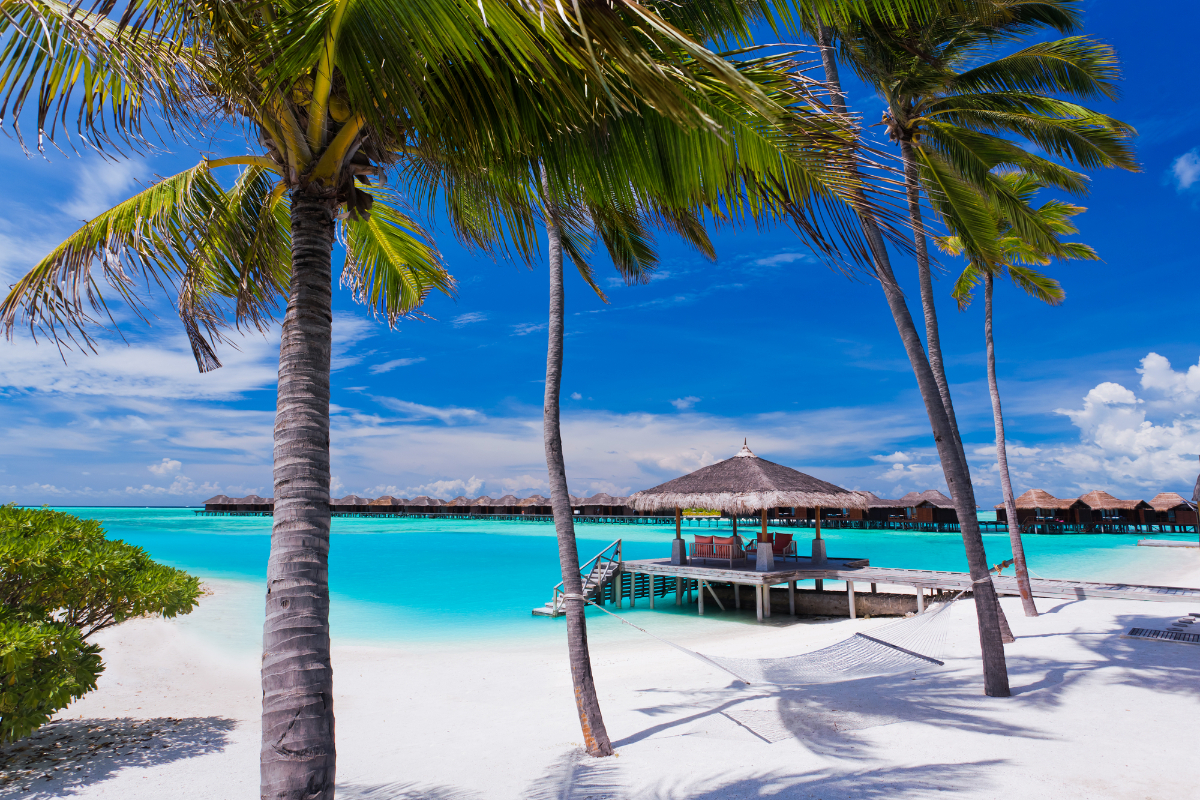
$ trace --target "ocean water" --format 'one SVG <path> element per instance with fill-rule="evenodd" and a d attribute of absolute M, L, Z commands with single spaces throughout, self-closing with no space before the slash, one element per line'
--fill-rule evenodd
<path fill-rule="evenodd" d="M 550 523 L 460 520 L 334 518 L 330 557 L 331 627 L 339 643 L 384 643 L 498 638 L 512 642 L 559 635 L 561 620 L 532 617 L 531 609 L 546 602 L 560 577 L 554 528 Z M 262 607 L 271 524 L 270 517 L 204 517 L 180 508 L 62 508 L 69 513 L 102 521 L 110 536 L 145 548 L 156 559 L 221 585 L 222 591 L 185 622 L 238 648 L 256 648 L 261 640 Z M 1031 570 L 1042 577 L 1147 582 L 1179 556 L 1175 549 L 1137 547 L 1138 535 L 1025 536 L 1025 546 Z M 846 530 L 824 532 L 830 556 L 869 558 L 873 566 L 966 571 L 960 534 Z M 581 524 L 576 527 L 581 561 L 585 561 L 619 537 L 626 560 L 667 555 L 674 528 L 668 525 Z M 696 612 L 659 606 L 654 623 L 660 628 L 692 624 Z M 989 563 L 1011 557 L 1007 534 L 984 534 Z M 620 624 L 592 609 L 599 634 Z M 690 528 L 684 533 L 712 533 L 713 528 Z M 812 534 L 799 529 L 796 539 L 810 538 Z M 744 622 L 754 618 L 751 610 L 743 614 Z M 634 615 L 650 613 L 640 605 Z"/>

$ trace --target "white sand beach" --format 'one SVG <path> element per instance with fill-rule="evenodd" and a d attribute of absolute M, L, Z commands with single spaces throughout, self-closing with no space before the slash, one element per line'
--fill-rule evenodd
<path fill-rule="evenodd" d="M 593 798 L 886 798 L 942 796 L 982 798 L 1195 798 L 1194 750 L 1200 739 L 1200 646 L 1118 638 L 1130 626 L 1160 627 L 1197 606 L 1120 600 L 1037 601 L 1043 616 L 1027 620 L 1014 597 L 1003 604 L 1018 640 L 1006 649 L 1014 697 L 996 700 L 982 695 L 973 609 L 967 599 L 952 607 L 947 666 L 906 675 L 788 689 L 748 687 L 637 632 L 599 637 L 592 650 L 605 719 L 618 756 L 594 760 L 582 755 L 563 642 L 476 646 L 334 647 L 340 797 L 349 799 Z M 25 743 L 24 761 L 9 769 L 0 797 L 73 798 L 256 797 L 259 689 L 255 654 L 226 651 L 174 621 L 139 619 L 103 634 L 107 669 L 97 691 L 67 709 L 56 723 Z M 689 626 L 680 643 L 715 654 L 772 657 L 812 650 L 889 621 L 885 619 L 812 621 L 777 616 L 764 625 Z M 1164 583 L 1200 587 L 1200 553 L 1179 550 L 1164 558 L 1178 566 Z"/>

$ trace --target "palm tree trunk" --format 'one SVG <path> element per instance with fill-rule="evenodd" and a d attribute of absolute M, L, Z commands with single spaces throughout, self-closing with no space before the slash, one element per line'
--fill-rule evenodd
<path fill-rule="evenodd" d="M 331 269 L 335 209 L 332 201 L 297 191 L 291 199 L 292 279 L 281 339 L 277 408 L 274 432 L 274 515 L 268 571 L 262 666 L 263 703 L 260 790 L 263 800 L 333 800 L 335 783 L 335 742 L 329 628 L 328 560 L 330 524 L 329 493 L 329 424 L 332 278 Z"/>
<path fill-rule="evenodd" d="M 1037 617 L 1038 613 L 1032 594 L 1007 461 L 1004 424 L 996 374 L 992 318 L 992 307 L 994 276 L 989 272 L 985 272 L 985 331 L 987 370 L 996 434 L 997 460 L 1018 587 L 1026 616 Z"/>
<path fill-rule="evenodd" d="M 915 250 L 926 332 L 926 347 L 930 364 L 938 390 L 950 422 L 955 444 L 965 463 L 966 459 L 958 428 L 944 367 L 932 282 L 927 243 L 920 204 L 919 168 L 916 162 L 913 143 L 903 138 L 900 143 L 911 223 L 913 228 Z"/>
<path fill-rule="evenodd" d="M 564 342 L 564 306 L 563 253 L 559 226 L 552 207 L 546 216 L 549 257 L 550 289 L 549 329 L 544 409 L 544 442 L 564 591 L 569 659 L 577 708 L 586 750 L 592 756 L 612 756 L 613 750 L 601 713 L 590 661 L 582 583 L 560 429 L 560 396 Z"/>
<path fill-rule="evenodd" d="M 989 696 L 1009 696 L 1010 692 L 1003 645 L 999 603 L 990 575 L 976 514 L 976 506 L 967 463 L 955 443 L 956 437 L 923 346 L 901 290 L 895 279 L 883 235 L 874 219 L 868 214 L 859 211 L 859 218 L 874 261 L 875 270 L 915 375 L 931 426 L 945 478 L 955 504 L 973 585 L 983 665 L 985 694 Z M 836 97 L 841 96 L 841 87 L 832 50 L 832 31 L 822 24 L 818 29 L 818 41 L 826 71 L 826 82 Z"/>

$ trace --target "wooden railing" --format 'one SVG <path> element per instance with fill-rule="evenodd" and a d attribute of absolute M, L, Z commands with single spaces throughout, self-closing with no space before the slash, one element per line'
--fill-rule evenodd
<path fill-rule="evenodd" d="M 622 539 L 617 539 L 594 557 L 580 566 L 579 571 L 584 596 L 588 596 L 589 588 L 598 589 L 619 570 L 622 559 Z M 562 612 L 564 601 L 564 582 L 560 581 L 554 588 L 550 608 L 554 617 Z"/>

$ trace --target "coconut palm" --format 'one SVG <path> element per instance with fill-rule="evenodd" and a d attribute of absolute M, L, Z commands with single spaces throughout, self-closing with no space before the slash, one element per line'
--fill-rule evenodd
<path fill-rule="evenodd" d="M 1133 131 L 1127 124 L 1063 98 L 1115 98 L 1118 63 L 1112 48 L 1079 36 L 1031 45 L 991 61 L 985 59 L 998 46 L 1008 45 L 1047 28 L 1066 33 L 1080 28 L 1079 0 L 1044 0 L 1035 3 L 1002 1 L 938 15 L 923 21 L 898 24 L 882 16 L 860 18 L 838 32 L 842 59 L 888 103 L 883 121 L 889 138 L 899 145 L 904 166 L 930 361 L 944 402 L 953 422 L 954 414 L 942 358 L 921 203 L 923 190 L 941 216 L 953 218 L 967 245 L 985 255 L 996 240 L 990 216 L 982 209 L 981 194 L 994 197 L 1026 238 L 1052 248 L 1054 235 L 1042 229 L 993 171 L 998 165 L 1016 168 L 1035 174 L 1048 184 L 1079 193 L 1087 187 L 1084 177 L 1052 160 L 1033 154 L 1022 140 L 1058 158 L 1089 168 L 1116 166 L 1136 170 L 1131 143 Z"/>
<path fill-rule="evenodd" d="M 823 223 L 837 218 L 837 208 L 853 202 L 856 185 L 845 163 L 855 138 L 839 121 L 818 113 L 812 83 L 797 75 L 797 65 L 786 55 L 737 61 L 734 66 L 784 113 L 771 118 L 749 115 L 737 97 L 716 87 L 698 102 L 701 112 L 718 126 L 716 131 L 684 131 L 647 106 L 632 114 L 608 117 L 569 136 L 556 136 L 538 145 L 544 157 L 537 184 L 524 183 L 497 159 L 487 176 L 424 172 L 428 195 L 440 188 L 451 200 L 451 219 L 462 240 L 491 249 L 506 235 L 521 255 L 532 257 L 528 233 L 541 219 L 548 239 L 550 302 L 544 416 L 544 443 L 564 587 L 568 648 L 578 713 L 587 751 L 593 755 L 611 754 L 591 670 L 578 557 L 562 442 L 559 401 L 564 350 L 564 258 L 569 256 L 587 283 L 603 298 L 590 263 L 591 239 L 599 238 L 620 274 L 630 283 L 643 282 L 658 260 L 649 233 L 652 227 L 678 234 L 711 259 L 715 254 L 699 217 L 705 212 L 728 218 L 751 218 L 762 225 L 786 219 L 801 227 L 816 248 L 835 255 L 840 247 Z"/>
<path fill-rule="evenodd" d="M 1049 264 L 1052 259 L 1098 260 L 1100 256 L 1089 246 L 1082 243 L 1057 241 L 1057 237 L 1079 232 L 1070 220 L 1087 209 L 1079 206 L 1052 199 L 1033 210 L 1031 203 L 1034 194 L 1047 185 L 1027 173 L 1008 171 L 995 176 L 1007 186 L 1006 196 L 1017 198 L 1029 205 L 1030 211 L 1025 214 L 1037 217 L 1039 229 L 1052 232 L 1057 242 L 1051 249 L 1029 241 L 1016 232 L 1004 210 L 997 203 L 991 206 L 997 230 L 996 247 L 1000 257 L 993 261 L 983 261 L 974 256 L 956 281 L 953 294 L 962 310 L 972 302 L 974 289 L 981 280 L 984 285 L 985 311 L 984 326 L 988 380 L 995 426 L 997 462 L 1019 590 L 1027 617 L 1038 614 L 1032 595 L 1007 461 L 1004 423 L 996 373 L 992 318 L 994 278 L 1005 274 L 1027 294 L 1050 305 L 1059 305 L 1066 296 L 1059 283 L 1032 268 Z M 948 235 L 935 240 L 942 250 L 953 255 L 961 255 L 967 252 L 962 236 Z"/>
<path fill-rule="evenodd" d="M 386 172 L 439 159 L 460 174 L 488 172 L 495 151 L 525 158 L 527 171 L 544 159 L 535 144 L 593 119 L 598 110 L 628 111 L 637 99 L 683 129 L 711 127 L 695 106 L 709 84 L 719 84 L 750 107 L 770 111 L 760 94 L 723 61 L 633 3 L 577 6 L 548 17 L 506 2 L 382 4 L 374 0 L 333 0 L 323 3 L 129 3 L 116 23 L 107 18 L 111 3 L 92 14 L 52 2 L 22 1 L 41 19 L 57 19 L 63 46 L 31 72 L 11 71 L 2 79 L 5 92 L 43 77 L 51 107 L 66 108 L 73 88 L 84 82 L 89 102 L 104 98 L 88 81 L 104 67 L 123 77 L 111 60 L 155 45 L 145 63 L 177 74 L 162 95 L 183 98 L 185 112 L 226 118 L 247 128 L 256 153 L 212 159 L 156 184 L 86 224 L 17 283 L 0 309 L 9 334 L 20 320 L 62 342 L 89 345 L 91 314 L 104 309 L 101 278 L 132 306 L 141 300 L 134 277 L 172 289 L 202 371 L 219 365 L 212 346 L 228 323 L 265 325 L 286 289 L 275 436 L 275 507 L 264 632 L 262 794 L 273 797 L 332 798 L 335 774 L 327 576 L 329 537 L 329 374 L 333 245 L 340 238 L 347 252 L 341 280 L 389 323 L 415 310 L 428 291 L 453 289 L 435 251 L 392 193 L 376 183 Z M 213 169 L 236 165 L 245 168 L 227 190 L 213 177 Z M 82 67 L 70 80 L 58 79 L 70 58 Z M 666 52 L 685 54 L 686 68 L 670 62 Z"/>

